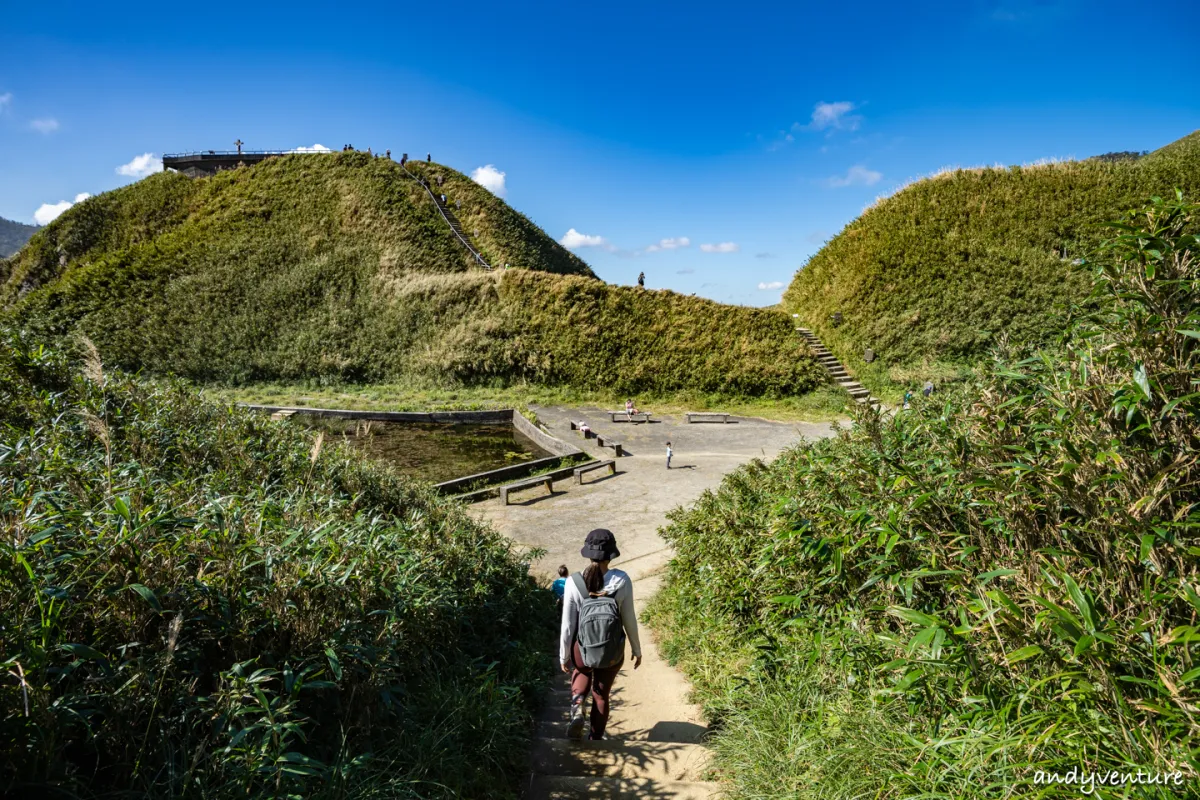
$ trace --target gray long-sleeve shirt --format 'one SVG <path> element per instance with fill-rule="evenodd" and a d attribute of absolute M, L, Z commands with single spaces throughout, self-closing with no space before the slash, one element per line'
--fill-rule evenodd
<path fill-rule="evenodd" d="M 628 575 L 621 570 L 610 568 L 605 575 L 603 590 L 617 601 L 623 625 L 633 656 L 640 658 L 642 654 L 633 595 L 632 582 Z M 578 617 L 583 599 L 578 590 L 573 579 L 568 579 L 565 586 L 563 610 L 560 632 L 560 664 L 571 664 L 571 652 L 577 631 Z"/>

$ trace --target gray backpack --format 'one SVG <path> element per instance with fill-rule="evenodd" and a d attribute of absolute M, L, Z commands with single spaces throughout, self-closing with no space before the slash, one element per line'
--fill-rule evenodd
<path fill-rule="evenodd" d="M 608 668 L 620 664 L 624 659 L 625 634 L 618 604 L 615 598 L 605 595 L 592 597 L 587 590 L 581 575 L 577 573 L 571 577 L 582 598 L 578 618 L 576 640 L 579 645 L 583 665 L 589 668 Z"/>

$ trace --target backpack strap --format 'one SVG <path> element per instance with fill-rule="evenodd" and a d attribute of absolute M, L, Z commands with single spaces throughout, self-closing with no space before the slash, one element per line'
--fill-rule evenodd
<path fill-rule="evenodd" d="M 581 573 L 574 573 L 571 577 L 574 584 L 582 599 L 586 599 L 594 595 L 592 595 L 586 587 Z M 593 596 L 598 597 L 610 596 L 607 591 L 603 591 Z"/>

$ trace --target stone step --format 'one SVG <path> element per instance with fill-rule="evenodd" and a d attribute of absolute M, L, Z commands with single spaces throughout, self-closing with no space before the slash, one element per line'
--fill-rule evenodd
<path fill-rule="evenodd" d="M 708 766 L 711 753 L 704 745 L 666 742 L 608 739 L 600 741 L 574 741 L 563 739 L 537 739 L 533 747 L 533 771 L 540 775 L 585 776 L 595 778 L 647 779 L 661 782 L 674 781 L 695 781 L 701 779 Z"/>
<path fill-rule="evenodd" d="M 595 778 L 578 776 L 534 775 L 524 796 L 526 800 L 628 800 L 632 798 L 655 798 L 659 800 L 709 800 L 716 797 L 720 790 L 720 784 L 709 782 L 660 781 L 651 779 L 634 779 L 607 777 Z"/>

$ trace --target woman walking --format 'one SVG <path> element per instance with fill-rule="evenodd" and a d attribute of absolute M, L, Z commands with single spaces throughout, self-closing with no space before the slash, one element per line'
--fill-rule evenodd
<path fill-rule="evenodd" d="M 635 670 L 640 666 L 642 658 L 631 580 L 624 571 L 609 567 L 610 561 L 620 555 L 614 535 L 608 529 L 595 529 L 587 535 L 581 554 L 592 562 L 583 572 L 574 574 L 566 584 L 560 635 L 560 664 L 563 672 L 571 672 L 572 701 L 568 737 L 576 739 L 581 738 L 584 722 L 583 710 L 585 697 L 590 691 L 593 701 L 590 719 L 590 739 L 602 740 L 609 716 L 609 698 L 616 676 L 624 662 L 626 637 L 633 656 Z"/>

